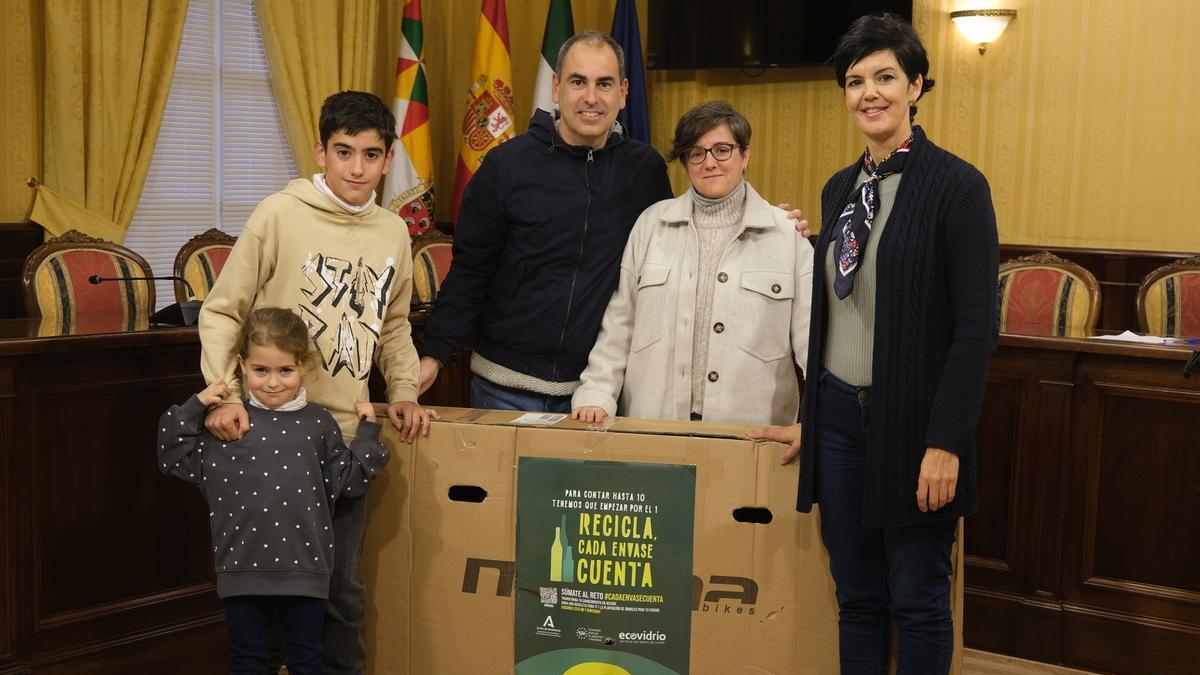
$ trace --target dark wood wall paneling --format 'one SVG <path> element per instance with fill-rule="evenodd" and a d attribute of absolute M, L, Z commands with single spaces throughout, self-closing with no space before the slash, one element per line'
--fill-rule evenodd
<path fill-rule="evenodd" d="M 980 513 L 967 519 L 965 538 L 967 559 L 964 634 L 967 645 L 1032 659 L 1107 672 L 1132 673 L 1197 673 L 1200 645 L 1200 495 L 1200 376 L 1181 377 L 1187 349 L 1004 336 L 992 363 L 987 394 L 978 432 L 981 498 Z"/>
<path fill-rule="evenodd" d="M 0 558 L 5 575 L 0 604 L 0 673 L 214 673 L 224 669 L 224 632 L 220 604 L 214 591 L 207 513 L 201 493 L 193 487 L 160 474 L 155 459 L 155 422 L 170 403 L 182 401 L 204 385 L 198 371 L 199 347 L 195 329 L 169 329 L 144 333 L 0 342 L 0 488 L 5 496 L 0 506 Z"/>
<path fill-rule="evenodd" d="M 0 620 L 0 665 L 11 661 L 13 654 L 13 644 L 16 640 L 17 622 L 13 620 L 16 612 L 14 601 L 21 585 L 13 557 L 14 546 L 19 542 L 13 515 L 20 512 L 14 492 L 10 489 L 12 472 L 12 452 L 2 451 L 0 455 L 0 550 Z M 16 398 L 11 371 L 0 367 L 0 439 L 12 438 L 14 423 L 14 410 Z"/>
<path fill-rule="evenodd" d="M 25 312 L 21 279 L 22 266 L 27 255 L 43 242 L 43 229 L 32 222 L 25 223 L 0 223 L 0 319 L 13 318 L 25 316 Z"/>

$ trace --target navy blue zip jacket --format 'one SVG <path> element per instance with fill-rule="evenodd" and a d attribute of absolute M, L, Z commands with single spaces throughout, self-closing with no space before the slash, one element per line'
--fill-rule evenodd
<path fill-rule="evenodd" d="M 426 327 L 422 353 L 446 364 L 472 327 L 478 331 L 475 350 L 498 365 L 548 381 L 578 380 L 596 338 L 604 312 L 618 281 L 619 265 L 628 236 L 641 211 L 672 194 L 663 158 L 650 146 L 613 131 L 602 150 L 568 145 L 558 134 L 550 114 L 540 110 L 533 117 L 529 131 L 489 151 L 465 190 L 453 243 L 453 262 Z"/>

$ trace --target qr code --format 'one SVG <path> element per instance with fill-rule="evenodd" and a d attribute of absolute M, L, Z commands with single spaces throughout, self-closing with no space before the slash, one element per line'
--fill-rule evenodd
<path fill-rule="evenodd" d="M 540 587 L 539 591 L 540 593 L 540 600 L 543 605 L 556 605 L 558 602 L 558 589 L 553 587 Z"/>

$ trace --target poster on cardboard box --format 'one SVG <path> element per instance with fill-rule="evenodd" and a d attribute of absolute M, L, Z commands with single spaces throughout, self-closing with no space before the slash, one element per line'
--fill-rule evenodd
<path fill-rule="evenodd" d="M 515 611 L 515 675 L 563 674 L 568 675 L 682 675 L 689 672 L 692 565 L 696 473 L 695 466 L 527 457 L 518 459 L 516 604 Z"/>

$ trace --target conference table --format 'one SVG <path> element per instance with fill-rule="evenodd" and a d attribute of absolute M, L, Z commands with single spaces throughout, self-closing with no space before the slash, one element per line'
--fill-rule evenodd
<path fill-rule="evenodd" d="M 1033 329 L 1004 333 L 994 357 L 979 432 L 981 511 L 966 523 L 966 636 L 968 645 L 1049 661 L 1107 670 L 1149 672 L 1180 670 L 1200 649 L 1200 440 L 1200 374 L 1185 380 L 1181 371 L 1191 351 L 1188 345 L 1148 345 L 1099 340 L 1089 336 L 1048 337 Z M 125 327 L 119 318 L 90 317 L 65 333 L 35 319 L 0 320 L 0 638 L 0 673 L 220 672 L 224 665 L 224 626 L 214 586 L 205 506 L 198 490 L 160 474 L 155 463 L 155 424 L 162 411 L 202 388 L 196 328 Z M 466 357 L 444 369 L 428 405 L 466 405 Z M 412 317 L 419 337 L 423 314 Z"/>
<path fill-rule="evenodd" d="M 1196 346 L 1185 343 L 1147 344 L 1102 339 L 1099 332 L 1078 331 L 1067 337 L 1046 336 L 1044 327 L 1008 327 L 991 362 L 987 393 L 978 429 L 980 510 L 965 522 L 966 571 L 965 639 L 968 646 L 1087 669 L 1122 672 L 1195 672 L 1200 651 L 1200 410 L 1200 371 L 1185 379 L 1183 370 Z"/>
<path fill-rule="evenodd" d="M 80 317 L 68 334 L 37 319 L 0 320 L 0 526 L 0 568 L 3 574 L 0 614 L 0 672 L 76 673 L 94 665 L 98 672 L 221 672 L 225 658 L 221 606 L 215 594 L 205 505 L 198 490 L 160 474 L 155 460 L 156 421 L 169 404 L 182 401 L 204 385 L 199 372 L 199 342 L 195 328 L 128 329 L 120 317 Z"/>

